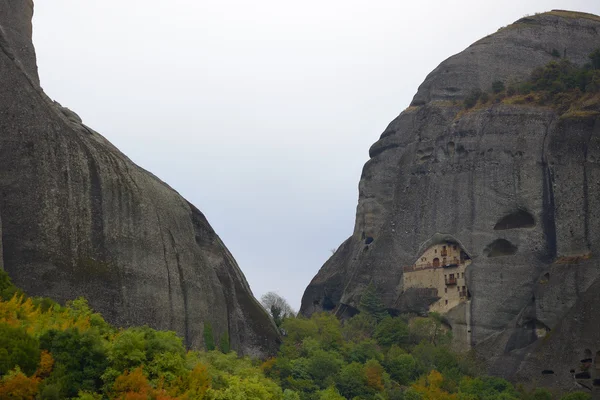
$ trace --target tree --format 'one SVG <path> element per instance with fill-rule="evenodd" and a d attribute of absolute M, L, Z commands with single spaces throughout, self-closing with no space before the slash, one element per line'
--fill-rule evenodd
<path fill-rule="evenodd" d="M 286 318 L 295 316 L 296 313 L 285 299 L 274 292 L 269 292 L 261 296 L 261 303 L 274 320 L 276 326 L 280 327 L 283 320 Z"/>
<path fill-rule="evenodd" d="M 0 380 L 0 399 L 29 400 L 33 400 L 38 392 L 39 378 L 35 377 L 30 378 L 25 375 L 18 369 L 11 372 Z"/>
<path fill-rule="evenodd" d="M 211 351 L 215 349 L 216 347 L 215 345 L 213 332 L 211 324 L 208 322 L 204 322 L 203 335 L 205 348 L 207 351 Z"/>
<path fill-rule="evenodd" d="M 54 384 L 60 387 L 60 393 L 63 398 L 77 396 L 79 391 L 88 391 L 93 392 L 100 388 L 102 383 L 101 376 L 108 365 L 106 351 L 99 335 L 94 331 L 88 331 L 81 333 L 76 328 L 70 328 L 64 331 L 51 330 L 40 337 L 40 347 L 50 352 L 55 361 L 54 369 L 47 379 L 49 384 Z"/>
<path fill-rule="evenodd" d="M 381 321 L 377 327 L 375 333 L 375 338 L 380 345 L 387 348 L 394 344 L 402 346 L 408 344 L 410 335 L 409 332 L 409 328 L 405 321 L 398 317 L 393 318 L 391 317 L 387 317 Z"/>
<path fill-rule="evenodd" d="M 590 60 L 594 69 L 600 69 L 600 48 L 597 49 L 589 55 Z"/>
<path fill-rule="evenodd" d="M 379 322 L 389 315 L 380 297 L 374 284 L 371 282 L 366 288 L 363 292 L 360 299 L 359 308 L 360 311 L 369 315 L 376 319 L 377 322 Z"/>
<path fill-rule="evenodd" d="M 4 375 L 14 368 L 19 367 L 25 374 L 30 375 L 36 371 L 40 358 L 39 342 L 29 335 L 23 328 L 17 327 L 12 327 L 4 323 L 0 323 L 0 376 Z"/>

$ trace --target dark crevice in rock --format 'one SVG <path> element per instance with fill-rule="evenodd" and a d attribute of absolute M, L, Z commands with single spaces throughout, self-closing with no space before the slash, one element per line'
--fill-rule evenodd
<path fill-rule="evenodd" d="M 535 221 L 532 215 L 528 212 L 520 209 L 507 215 L 503 217 L 498 221 L 494 227 L 494 230 L 505 230 L 523 228 L 530 228 L 535 226 Z"/>
<path fill-rule="evenodd" d="M 548 163 L 546 152 L 546 141 L 550 130 L 551 122 L 546 128 L 542 145 L 542 166 L 543 170 L 542 195 L 542 222 L 543 230 L 546 241 L 546 248 L 548 261 L 556 258 L 557 250 L 556 227 L 555 218 L 555 203 L 553 187 L 553 177 L 551 169 Z"/>
<path fill-rule="evenodd" d="M 189 347 L 190 343 L 189 320 L 188 294 L 188 290 L 184 278 L 183 270 L 180 261 L 180 257 L 174 237 L 171 231 L 168 231 L 171 241 L 171 245 L 175 253 L 176 263 L 178 273 L 179 277 L 180 286 L 183 299 L 184 315 L 184 334 L 185 342 Z"/>
<path fill-rule="evenodd" d="M 91 242 L 95 249 L 95 253 L 101 255 L 101 260 L 106 261 L 106 251 L 105 242 L 103 202 L 102 185 L 96 161 L 87 146 L 82 145 L 80 147 L 85 153 L 87 161 L 89 173 L 89 188 L 91 224 Z"/>
<path fill-rule="evenodd" d="M 575 374 L 575 379 L 591 379 L 591 376 L 589 372 L 585 371 L 583 372 L 582 372 Z"/>
<path fill-rule="evenodd" d="M 485 248 L 483 253 L 487 255 L 487 257 L 493 257 L 513 255 L 517 252 L 518 248 L 506 239 L 498 239 L 491 243 Z"/>
<path fill-rule="evenodd" d="M 542 373 L 542 375 L 549 375 L 554 374 L 554 371 L 552 370 L 543 370 Z"/>

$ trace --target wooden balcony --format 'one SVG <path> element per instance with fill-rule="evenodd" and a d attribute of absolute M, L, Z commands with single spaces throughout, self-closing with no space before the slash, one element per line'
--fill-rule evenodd
<path fill-rule="evenodd" d="M 456 285 L 457 284 L 457 280 L 456 277 L 452 277 L 454 276 L 445 279 L 445 284 L 448 286 Z"/>

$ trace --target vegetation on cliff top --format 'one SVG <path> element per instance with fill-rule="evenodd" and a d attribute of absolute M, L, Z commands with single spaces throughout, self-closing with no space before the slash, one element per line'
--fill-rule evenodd
<path fill-rule="evenodd" d="M 549 107 L 555 110 L 564 119 L 584 119 L 600 115 L 600 48 L 589 54 L 589 62 L 582 66 L 577 66 L 565 58 L 552 61 L 544 66 L 534 69 L 526 81 L 507 85 L 501 81 L 493 82 L 491 90 L 487 92 L 476 90 L 472 92 L 464 99 L 463 104 L 465 110 L 480 108 L 496 103 L 513 104 L 526 104 Z"/>
<path fill-rule="evenodd" d="M 83 400 L 111 399 L 200 400 L 231 400 L 254 399 L 258 400 L 427 399 L 485 400 L 503 399 L 552 400 L 552 393 L 540 389 L 530 392 L 515 387 L 503 379 L 476 375 L 476 371 L 468 357 L 458 355 L 449 350 L 450 335 L 437 314 L 426 318 L 390 317 L 373 290 L 367 291 L 361 304 L 362 313 L 342 323 L 331 314 L 315 314 L 311 319 L 288 317 L 282 319 L 281 327 L 286 334 L 278 356 L 264 361 L 240 358 L 221 341 L 221 351 L 186 351 L 180 338 L 173 332 L 158 331 L 147 327 L 116 329 L 91 310 L 84 299 L 73 300 L 63 307 L 47 298 L 30 298 L 13 286 L 5 273 L 0 270 L 0 399 L 58 399 L 73 398 Z M 570 394 L 564 399 L 589 399 L 585 393 Z"/>

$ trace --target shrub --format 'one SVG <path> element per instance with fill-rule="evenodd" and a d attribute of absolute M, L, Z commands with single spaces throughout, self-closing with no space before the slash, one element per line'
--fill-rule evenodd
<path fill-rule="evenodd" d="M 551 52 L 551 55 L 556 58 L 560 58 L 561 57 L 560 53 L 557 49 L 553 48 Z"/>
<path fill-rule="evenodd" d="M 492 91 L 495 93 L 499 93 L 504 91 L 505 90 L 505 86 L 503 81 L 497 80 L 492 83 Z"/>
<path fill-rule="evenodd" d="M 591 63 L 593 69 L 600 69 L 600 48 L 598 48 L 589 55 L 589 56 Z"/>
<path fill-rule="evenodd" d="M 473 89 L 467 96 L 464 100 L 463 103 L 464 107 L 468 109 L 474 107 L 479 99 L 482 93 L 480 89 Z"/>

